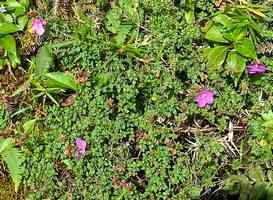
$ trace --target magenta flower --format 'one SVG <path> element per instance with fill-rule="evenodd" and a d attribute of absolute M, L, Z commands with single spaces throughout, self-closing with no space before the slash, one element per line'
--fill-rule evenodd
<path fill-rule="evenodd" d="M 78 159 L 78 160 L 86 153 L 86 149 L 87 145 L 86 141 L 80 138 L 77 138 L 75 142 L 77 150 L 76 148 L 76 159 Z"/>
<path fill-rule="evenodd" d="M 248 65 L 247 65 L 246 69 L 247 67 L 247 71 L 249 75 L 256 75 L 265 73 L 267 71 L 267 67 L 264 65 L 260 63 L 259 63 L 256 62 L 252 63 Z"/>
<path fill-rule="evenodd" d="M 40 36 L 44 34 L 45 30 L 44 26 L 47 24 L 46 20 L 39 18 L 35 19 L 33 19 L 32 22 L 32 31 L 38 35 Z"/>
<path fill-rule="evenodd" d="M 197 103 L 198 107 L 202 108 L 207 106 L 213 103 L 214 101 L 214 92 L 210 90 L 206 89 L 204 89 L 198 93 L 195 99 L 195 100 Z"/>

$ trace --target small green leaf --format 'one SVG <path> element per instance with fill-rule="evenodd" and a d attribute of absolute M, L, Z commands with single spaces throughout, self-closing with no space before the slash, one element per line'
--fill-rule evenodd
<path fill-rule="evenodd" d="M 237 52 L 246 57 L 248 57 L 254 59 L 257 57 L 255 48 L 252 41 L 249 39 L 245 39 L 241 40 L 235 43 L 235 48 Z"/>
<path fill-rule="evenodd" d="M 228 47 L 224 46 L 215 46 L 217 47 L 207 49 L 205 50 L 204 55 L 208 62 L 209 67 L 212 68 L 209 70 L 219 70 L 220 66 L 221 67 L 225 60 L 228 52 Z"/>
<path fill-rule="evenodd" d="M 32 119 L 34 120 L 30 120 L 26 121 L 23 125 L 23 128 L 25 133 L 30 133 L 34 130 L 36 119 Z"/>
<path fill-rule="evenodd" d="M 47 87 L 56 87 L 62 89 L 68 89 L 77 90 L 77 85 L 74 78 L 71 74 L 66 74 L 62 72 L 50 72 L 52 73 L 47 73 L 43 76 L 47 79 L 45 83 Z"/>
<path fill-rule="evenodd" d="M 205 35 L 205 38 L 209 40 L 218 42 L 223 43 L 228 43 L 228 40 L 225 39 L 223 35 L 221 26 L 218 26 L 214 25 L 212 26 L 211 26 Z"/>

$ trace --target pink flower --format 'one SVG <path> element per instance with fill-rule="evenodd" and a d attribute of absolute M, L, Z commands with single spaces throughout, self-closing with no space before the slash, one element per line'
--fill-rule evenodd
<path fill-rule="evenodd" d="M 260 63 L 256 62 L 253 62 L 255 63 L 252 63 L 248 65 L 247 65 L 246 69 L 247 67 L 247 71 L 249 75 L 256 75 L 265 73 L 267 71 L 267 67 L 264 65 Z"/>
<path fill-rule="evenodd" d="M 78 159 L 78 160 L 86 153 L 86 149 L 87 145 L 86 141 L 80 138 L 77 138 L 75 142 L 77 150 L 76 151 L 76 159 Z"/>
<path fill-rule="evenodd" d="M 214 101 L 214 92 L 210 90 L 204 89 L 198 93 L 195 99 L 195 100 L 197 103 L 198 107 L 202 108 L 207 106 L 213 103 Z"/>
<path fill-rule="evenodd" d="M 39 18 L 36 19 L 33 19 L 32 22 L 32 31 L 38 35 L 40 36 L 44 34 L 45 30 L 44 26 L 48 23 L 43 19 Z"/>

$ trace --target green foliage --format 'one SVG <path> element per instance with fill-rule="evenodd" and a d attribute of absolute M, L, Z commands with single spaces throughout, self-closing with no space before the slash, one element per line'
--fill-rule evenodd
<path fill-rule="evenodd" d="M 272 158 L 273 132 L 273 115 L 272 111 L 265 113 L 262 114 L 262 117 L 260 117 L 253 119 L 250 130 L 253 136 L 256 140 L 254 145 L 253 146 L 252 151 L 255 156 L 260 157 L 263 159 L 267 160 Z"/>
<path fill-rule="evenodd" d="M 214 43 L 214 47 L 205 49 L 204 55 L 207 60 L 209 67 L 210 73 L 218 73 L 223 71 L 228 74 L 232 74 L 236 78 L 235 83 L 237 83 L 245 68 L 247 60 L 252 59 L 252 60 L 257 58 L 255 47 L 257 40 L 257 35 L 262 34 L 262 30 L 260 22 L 260 17 L 264 18 L 265 16 L 262 12 L 262 6 L 252 6 L 252 4 L 242 4 L 244 5 L 234 3 L 223 12 L 216 13 L 212 19 L 203 30 L 204 30 L 206 39 Z M 224 66 L 224 70 L 222 70 L 222 66 Z"/>
<path fill-rule="evenodd" d="M 225 182 L 225 190 L 234 195 L 238 195 L 238 199 L 241 200 L 271 200 L 272 198 L 273 193 L 272 178 L 272 171 L 267 171 L 269 172 L 265 175 L 263 172 L 261 166 L 251 168 L 248 172 L 248 176 L 240 175 L 235 175 L 228 178 Z"/>
<path fill-rule="evenodd" d="M 212 1 L 130 0 L 109 1 L 101 0 L 91 2 L 79 0 L 66 7 L 67 19 L 48 18 L 48 41 L 31 60 L 28 70 L 28 78 L 17 91 L 18 98 L 28 96 L 19 100 L 19 106 L 30 105 L 32 111 L 7 122 L 16 127 L 13 134 L 24 141 L 22 148 L 26 156 L 26 169 L 24 175 L 24 184 L 29 189 L 28 200 L 57 199 L 173 199 L 200 199 L 217 190 L 225 177 L 235 174 L 247 174 L 250 178 L 240 178 L 241 182 L 246 185 L 240 188 L 263 191 L 260 187 L 270 177 L 258 179 L 264 171 L 269 170 L 272 157 L 271 124 L 272 114 L 257 116 L 258 113 L 266 113 L 271 110 L 273 101 L 272 94 L 273 90 L 271 74 L 246 78 L 234 86 L 233 75 L 240 76 L 247 61 L 257 57 L 254 46 L 256 42 L 253 32 L 260 34 L 257 24 L 262 26 L 262 30 L 266 30 L 271 24 L 260 20 L 263 10 L 250 4 L 236 4 L 224 12 L 217 12 Z M 214 91 L 215 97 L 213 104 L 205 108 L 198 108 L 194 98 L 203 87 Z M 208 63 L 216 73 L 208 73 L 202 55 L 201 50 L 208 45 L 203 39 L 199 26 L 212 17 L 213 21 L 207 25 L 206 38 L 215 45 L 207 51 Z M 86 152 L 78 161 L 76 157 L 77 148 L 74 141 L 80 137 L 87 142 Z M 239 193 L 237 179 L 229 183 L 232 193 Z M 272 70 L 272 61 L 266 56 L 260 59 Z M 35 97 L 48 97 L 56 104 L 52 104 Z M 262 166 L 257 170 L 247 170 L 258 163 Z M 81 88 L 75 83 L 74 76 L 81 85 Z M 226 74 L 221 68 L 224 64 Z M 268 30 L 267 39 L 271 36 Z"/>
<path fill-rule="evenodd" d="M 20 184 L 22 180 L 23 172 L 24 174 L 24 169 L 22 166 L 23 160 L 24 162 L 23 156 L 15 146 L 14 148 L 14 146 L 11 139 L 0 139 L 0 152 L 1 160 L 3 160 L 6 164 L 10 175 L 15 186 L 15 190 L 17 193 Z"/>
<path fill-rule="evenodd" d="M 11 65 L 15 68 L 17 64 L 20 64 L 20 59 L 17 52 L 16 44 L 14 36 L 12 34 L 19 31 L 23 31 L 28 21 L 28 17 L 26 14 L 29 5 L 29 1 L 27 0 L 13 1 L 15 0 L 5 0 L 4 2 L 0 2 L 0 8 L 4 8 L 4 12 L 0 12 L 0 48 L 2 48 L 6 51 L 4 55 L 0 57 L 0 71 L 6 64 Z"/>
<path fill-rule="evenodd" d="M 30 73 L 28 82 L 34 86 L 33 91 L 37 91 L 36 97 L 44 96 L 48 96 L 54 103 L 58 105 L 58 103 L 52 95 L 63 91 L 67 89 L 77 91 L 77 85 L 75 80 L 73 76 L 70 74 L 62 72 L 49 72 L 50 69 L 53 68 L 53 62 L 52 47 L 49 45 L 44 45 L 39 51 L 36 58 L 33 59 L 29 71 Z"/>

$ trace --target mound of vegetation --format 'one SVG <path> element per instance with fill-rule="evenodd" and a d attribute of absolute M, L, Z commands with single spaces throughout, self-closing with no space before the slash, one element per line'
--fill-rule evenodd
<path fill-rule="evenodd" d="M 112 1 L 58 0 L 30 2 L 26 0 L 4 0 L 0 5 L 0 92 L 2 105 L 0 105 L 0 157 L 7 179 L 7 172 L 17 191 L 24 193 L 27 200 L 52 199 L 56 200 L 97 199 L 246 199 L 272 199 L 272 166 L 273 122 L 272 105 L 273 101 L 272 72 L 273 65 L 272 58 L 273 41 L 272 18 L 272 2 L 243 0 L 234 1 L 152 0 L 116 0 Z M 3 156 L 6 148 L 12 152 Z"/>

